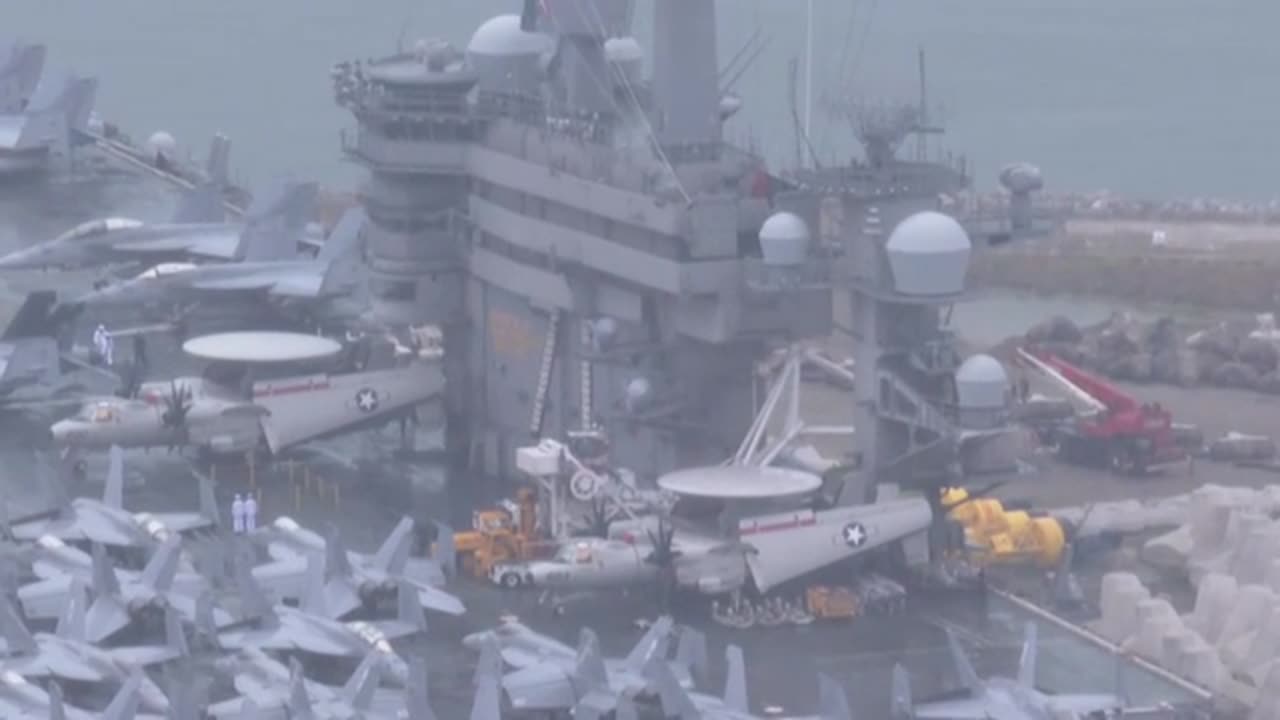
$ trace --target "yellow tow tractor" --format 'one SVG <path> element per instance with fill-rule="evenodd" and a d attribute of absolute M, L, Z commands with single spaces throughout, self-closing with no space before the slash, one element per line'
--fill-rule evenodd
<path fill-rule="evenodd" d="M 964 488 L 950 488 L 943 491 L 941 502 L 950 517 L 964 528 L 966 544 L 972 561 L 979 565 L 1033 563 L 1044 568 L 1055 567 L 1062 556 L 1067 540 L 1067 530 L 1060 521 L 1047 515 L 1034 515 L 1022 510 L 1007 510 L 999 499 L 970 496 Z"/>
<path fill-rule="evenodd" d="M 498 507 L 473 511 L 472 529 L 454 533 L 454 543 L 458 566 L 461 571 L 475 578 L 488 579 L 496 565 L 537 559 L 550 551 L 552 544 L 541 539 L 537 532 L 537 492 L 529 487 L 518 490 L 514 501 L 505 501 Z"/>

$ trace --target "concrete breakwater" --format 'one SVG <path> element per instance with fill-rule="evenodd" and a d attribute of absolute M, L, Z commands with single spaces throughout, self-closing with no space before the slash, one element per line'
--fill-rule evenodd
<path fill-rule="evenodd" d="M 1194 305 L 1213 309 L 1254 311 L 1274 309 L 1280 302 L 1280 233 L 1268 226 L 1172 225 L 1164 229 L 1154 223 L 1070 223 L 1063 236 L 977 253 L 970 272 L 974 286 L 1007 288 L 1047 293 L 1116 298 L 1137 303 Z"/>

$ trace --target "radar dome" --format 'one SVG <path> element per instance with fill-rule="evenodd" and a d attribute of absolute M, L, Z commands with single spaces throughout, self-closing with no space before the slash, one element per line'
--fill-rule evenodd
<path fill-rule="evenodd" d="M 104 133 L 105 128 L 105 124 L 101 117 L 97 111 L 91 111 L 87 122 L 87 126 L 90 132 L 100 135 Z"/>
<path fill-rule="evenodd" d="M 625 403 L 629 411 L 633 412 L 644 407 L 649 401 L 652 395 L 652 387 L 650 381 L 646 378 L 642 377 L 638 377 L 633 379 L 627 384 L 625 394 Z"/>
<path fill-rule="evenodd" d="M 539 33 L 526 32 L 521 27 L 520 15 L 508 14 L 492 18 L 480 26 L 472 36 L 467 47 L 467 54 L 495 56 L 526 55 L 537 55 L 550 50 L 550 39 Z"/>
<path fill-rule="evenodd" d="M 995 408 L 1004 407 L 1007 401 L 1006 393 L 1010 386 L 1009 378 L 1002 364 L 991 355 L 978 354 L 970 357 L 957 369 L 955 376 L 958 403 L 961 407 L 978 408 Z"/>
<path fill-rule="evenodd" d="M 1003 168 L 999 175 L 999 182 L 1012 193 L 1028 193 L 1042 189 L 1044 184 L 1040 169 L 1032 164 L 1022 162 L 1009 165 Z"/>
<path fill-rule="evenodd" d="M 895 291 L 905 295 L 927 296 L 947 296 L 964 292 L 971 246 L 967 231 L 953 218 L 940 212 L 926 211 L 911 215 L 896 226 L 885 243 Z"/>
<path fill-rule="evenodd" d="M 172 135 L 165 131 L 157 131 L 150 136 L 147 141 L 146 146 L 149 155 L 153 157 L 160 155 L 164 155 L 168 158 L 172 159 L 177 147 L 176 141 Z"/>
<path fill-rule="evenodd" d="M 601 352 L 609 347 L 616 336 L 618 329 L 617 321 L 610 317 L 605 316 L 597 319 L 591 324 L 592 338 L 597 352 Z"/>
<path fill-rule="evenodd" d="M 791 266 L 803 264 L 808 256 L 810 237 L 808 226 L 802 218 L 790 212 L 779 212 L 768 217 L 762 225 L 758 236 L 765 265 L 782 266 Z"/>

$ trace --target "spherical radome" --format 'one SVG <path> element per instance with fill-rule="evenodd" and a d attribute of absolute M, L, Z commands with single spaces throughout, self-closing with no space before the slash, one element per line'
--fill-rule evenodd
<path fill-rule="evenodd" d="M 951 216 L 933 211 L 926 211 L 911 215 L 897 225 L 885 243 L 896 292 L 907 295 L 934 296 L 955 295 L 963 292 L 972 245 L 965 229 Z"/>
<path fill-rule="evenodd" d="M 494 17 L 482 24 L 474 33 L 467 46 L 467 52 L 480 55 L 523 55 L 540 54 L 549 50 L 551 42 L 547 36 L 534 32 L 525 32 L 520 26 L 520 15 L 509 14 Z"/>
<path fill-rule="evenodd" d="M 161 154 L 172 157 L 177 148 L 177 144 L 175 138 L 169 133 L 165 131 L 157 131 L 148 138 L 146 145 L 148 152 L 153 156 Z"/>
<path fill-rule="evenodd" d="M 999 180 L 1006 189 L 1013 193 L 1025 193 L 1032 192 L 1042 189 L 1044 185 L 1043 176 L 1039 168 L 1029 163 L 1019 162 L 1004 167 L 999 174 Z"/>
<path fill-rule="evenodd" d="M 997 408 L 1004 407 L 1007 401 L 1007 392 L 1010 385 L 1008 375 L 1003 365 L 991 355 L 979 354 L 967 358 L 956 371 L 955 378 L 958 404 L 963 408 Z"/>
<path fill-rule="evenodd" d="M 765 264 L 785 266 L 802 264 L 807 258 L 810 244 L 810 234 L 808 226 L 802 218 L 790 212 L 779 212 L 768 217 L 762 225 L 758 235 Z"/>
<path fill-rule="evenodd" d="M 647 378 L 641 377 L 636 377 L 629 381 L 626 387 L 625 396 L 625 401 L 628 408 L 633 411 L 642 407 L 647 403 L 652 394 L 652 387 L 650 382 Z"/>

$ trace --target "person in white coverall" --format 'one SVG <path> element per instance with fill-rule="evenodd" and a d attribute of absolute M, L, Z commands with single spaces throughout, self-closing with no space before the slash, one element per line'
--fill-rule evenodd
<path fill-rule="evenodd" d="M 245 503 L 240 494 L 236 493 L 231 508 L 233 532 L 236 534 L 242 534 L 245 530 L 245 518 L 246 510 Z"/>
<path fill-rule="evenodd" d="M 256 517 L 258 510 L 258 504 L 253 494 L 247 494 L 244 503 L 244 528 L 246 532 L 253 531 L 256 527 Z"/>

